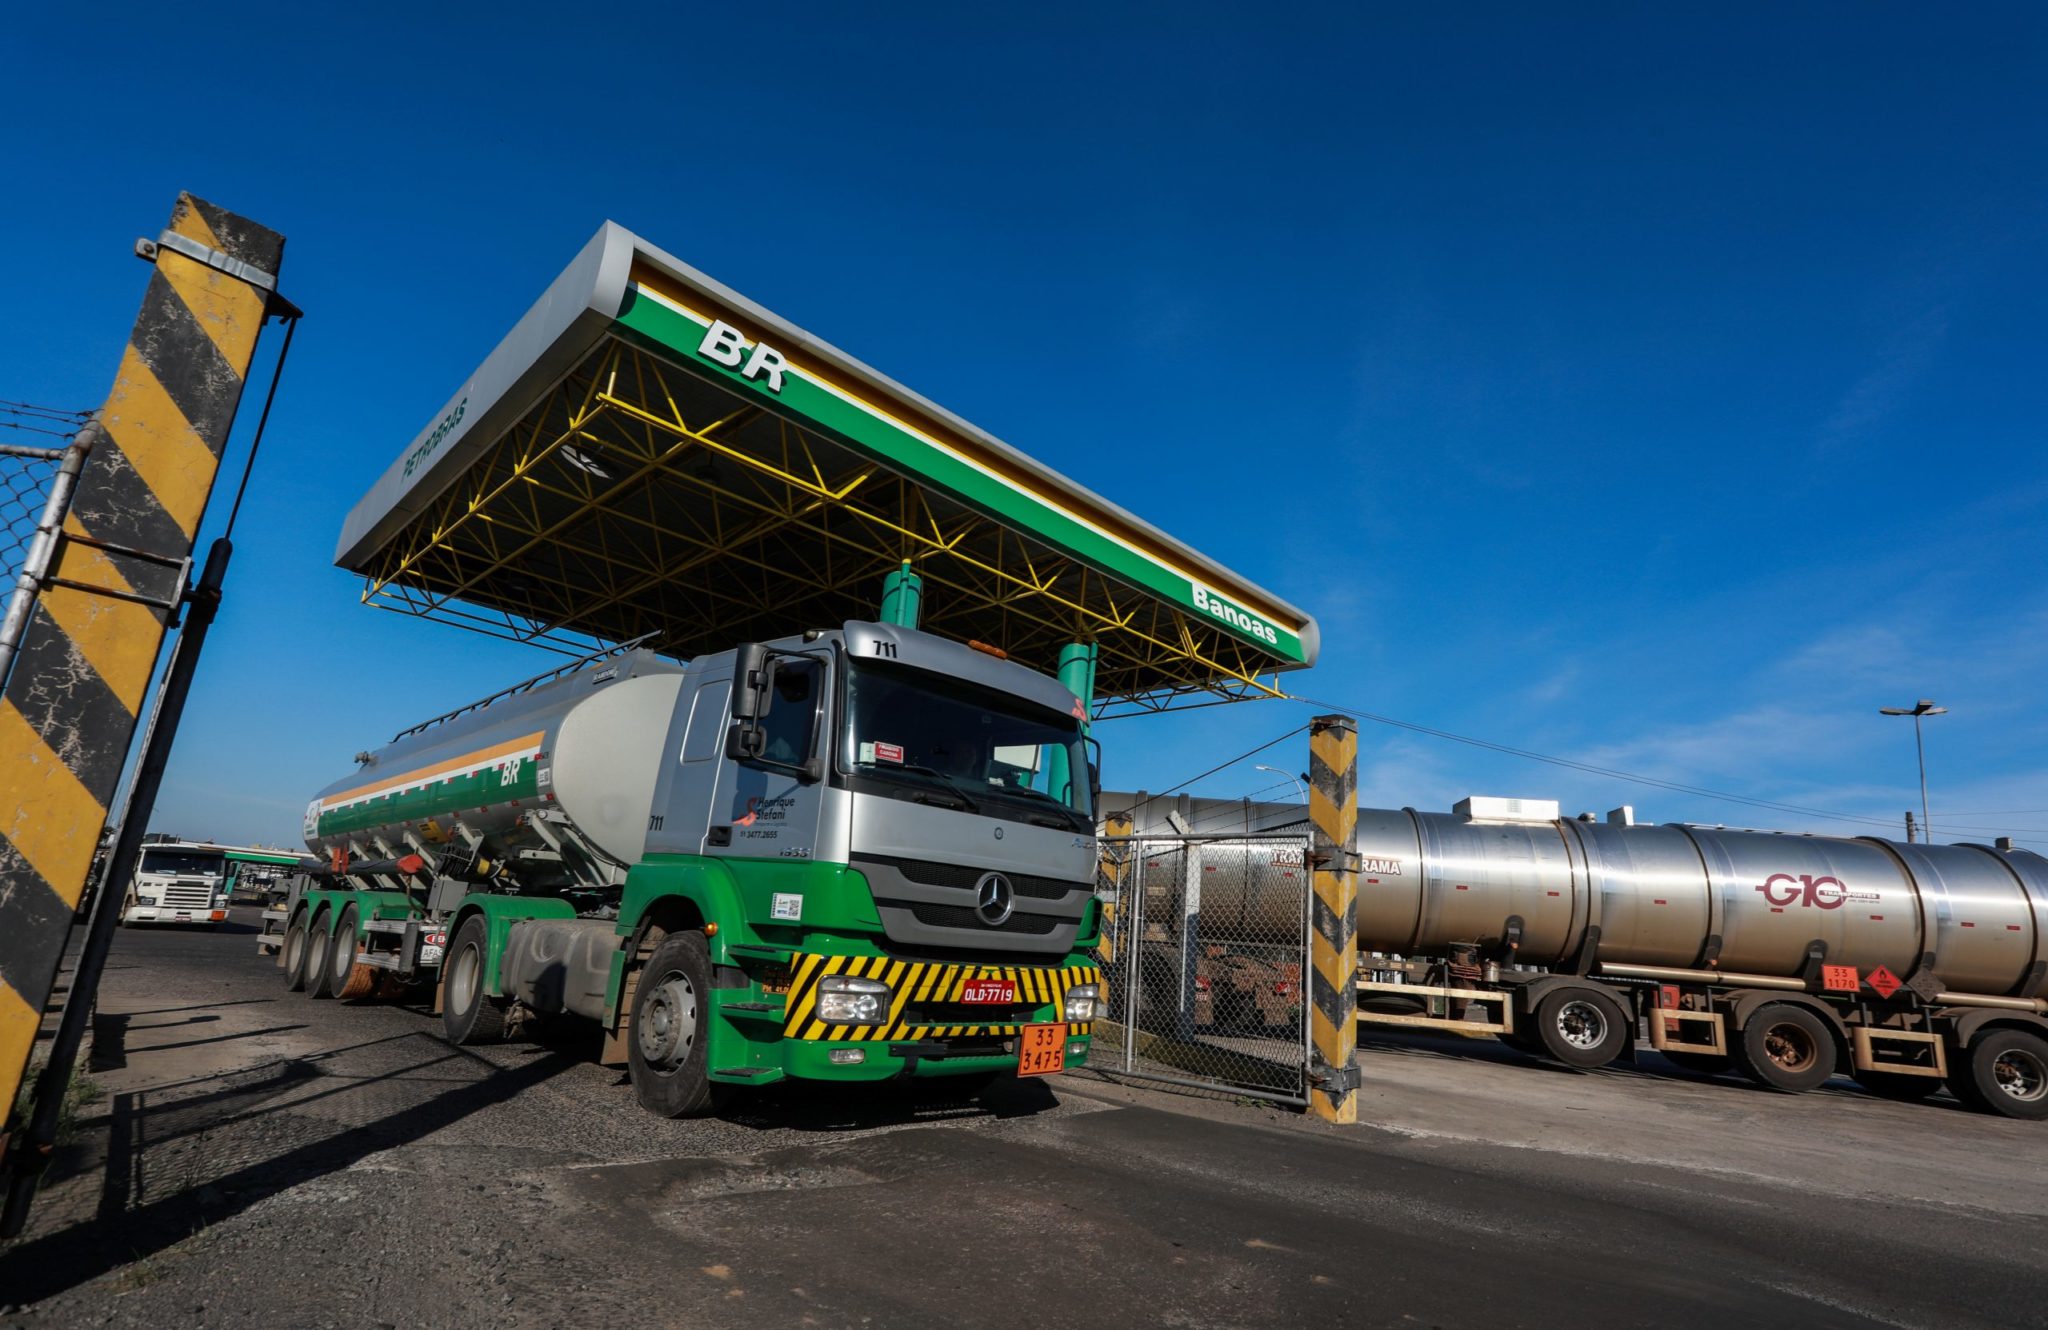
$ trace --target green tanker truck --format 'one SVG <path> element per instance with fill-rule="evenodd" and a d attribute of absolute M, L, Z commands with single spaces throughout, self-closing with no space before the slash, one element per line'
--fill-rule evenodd
<path fill-rule="evenodd" d="M 448 1039 L 463 1045 L 504 1038 L 526 1020 L 575 1017 L 603 1027 L 605 1062 L 627 1065 L 639 1103 L 665 1117 L 711 1112 L 729 1089 L 781 1082 L 953 1077 L 961 1089 L 1008 1074 L 1042 1075 L 1085 1060 L 1099 993 L 1094 823 L 1099 774 L 1082 702 L 1063 685 L 988 650 L 891 624 L 859 623 L 677 662 L 625 647 L 526 682 L 404 732 L 307 806 L 304 835 L 317 860 L 291 894 L 279 959 L 288 986 L 316 998 L 359 997 L 432 983 Z"/>

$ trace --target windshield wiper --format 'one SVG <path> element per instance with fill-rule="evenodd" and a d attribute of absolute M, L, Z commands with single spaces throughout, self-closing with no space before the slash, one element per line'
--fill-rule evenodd
<path fill-rule="evenodd" d="M 1006 796 L 1027 796 L 1035 800 L 1053 806 L 1062 816 L 1058 821 L 1046 820 L 1044 815 L 1030 815 L 1026 818 L 1032 824 L 1063 829 L 1074 829 L 1088 825 L 1084 816 L 1073 809 L 1062 800 L 1046 792 L 1027 786 L 1005 786 L 1000 788 L 1000 793 Z"/>
<path fill-rule="evenodd" d="M 981 812 L 978 803 L 963 791 L 952 779 L 941 772 L 928 766 L 912 763 L 892 763 L 886 765 L 866 764 L 870 770 L 880 773 L 888 771 L 902 771 L 922 776 L 938 782 L 946 793 L 959 801 L 956 803 L 943 803 L 939 805 L 976 813 Z M 930 799 L 918 798 L 919 802 L 932 803 Z M 935 791 L 919 791 L 921 795 Z"/>

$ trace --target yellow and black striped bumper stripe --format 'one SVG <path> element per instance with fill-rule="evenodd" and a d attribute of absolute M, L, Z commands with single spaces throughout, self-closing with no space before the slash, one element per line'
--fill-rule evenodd
<path fill-rule="evenodd" d="M 268 308 L 267 293 L 167 246 L 161 249 L 107 402 L 88 429 L 92 449 L 83 467 L 50 572 L 0 700 L 0 1106 L 12 1105 L 128 749 L 162 639 L 166 612 L 203 516 Z M 178 197 L 169 231 L 274 276 L 282 260 L 282 236 L 188 195 Z"/>
<path fill-rule="evenodd" d="M 857 957 L 804 954 L 794 957 L 783 1030 L 786 1037 L 830 1041 L 893 1041 L 1018 1034 L 1020 1024 L 936 1026 L 912 1023 L 905 1013 L 913 1005 L 956 1002 L 964 985 L 971 979 L 1009 980 L 1016 984 L 1020 1001 L 1053 1010 L 1049 1019 L 1058 1020 L 1067 992 L 1078 983 L 1101 983 L 1101 971 L 1093 965 L 1056 967 L 967 965 L 898 961 L 882 957 Z M 815 1018 L 819 982 L 827 976 L 841 974 L 880 980 L 891 987 L 892 1005 L 886 1022 L 871 1026 L 832 1025 Z M 1073 1033 L 1086 1035 L 1091 1026 L 1075 1025 Z"/>

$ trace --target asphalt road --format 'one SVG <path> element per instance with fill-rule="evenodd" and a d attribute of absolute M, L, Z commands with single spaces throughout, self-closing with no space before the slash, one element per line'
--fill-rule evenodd
<path fill-rule="evenodd" d="M 0 1325 L 277 1326 L 479 1325 L 1296 1326 L 1323 1319 L 1348 1326 L 2048 1326 L 2048 1128 L 1832 1090 L 1798 1099 L 1624 1068 L 1588 1075 L 1541 1067 L 1488 1042 L 1370 1039 L 1361 1128 L 1331 1129 L 1267 1107 L 1118 1087 L 1084 1075 L 1006 1088 L 983 1105 L 916 1100 L 899 1093 L 775 1095 L 726 1120 L 666 1123 L 640 1113 L 618 1073 L 595 1066 L 588 1037 L 458 1051 L 419 1007 L 321 1002 L 285 993 L 243 924 L 230 932 L 124 931 L 116 947 L 95 1028 L 93 1075 L 108 1097 L 86 1111 L 24 1238 L 0 1254 Z"/>

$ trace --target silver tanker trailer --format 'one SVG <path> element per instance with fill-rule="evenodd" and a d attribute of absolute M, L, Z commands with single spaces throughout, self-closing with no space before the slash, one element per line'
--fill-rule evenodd
<path fill-rule="evenodd" d="M 1522 1050 L 1588 1069 L 1634 1053 L 1640 1041 L 1694 1072 L 1737 1070 L 1770 1089 L 1804 1092 L 1843 1070 L 1873 1094 L 1920 1100 L 1946 1084 L 1965 1105 L 2015 1118 L 2048 1118 L 2048 859 L 2010 844 L 1917 845 L 1873 837 L 1848 839 L 1687 825 L 1637 825 L 1629 809 L 1566 820 L 1552 801 L 1473 797 L 1448 813 L 1359 809 L 1360 1021 L 1494 1036 Z M 1299 937 L 1301 889 L 1289 865 L 1224 841 L 1204 840 L 1189 852 L 1229 857 L 1234 869 L 1204 888 L 1200 914 L 1227 917 L 1229 937 Z M 1176 803 L 1111 793 L 1102 804 L 1109 818 L 1134 808 L 1138 835 L 1170 835 L 1165 814 L 1178 809 L 1180 825 L 1261 832 L 1301 829 L 1300 806 L 1182 798 Z"/>

